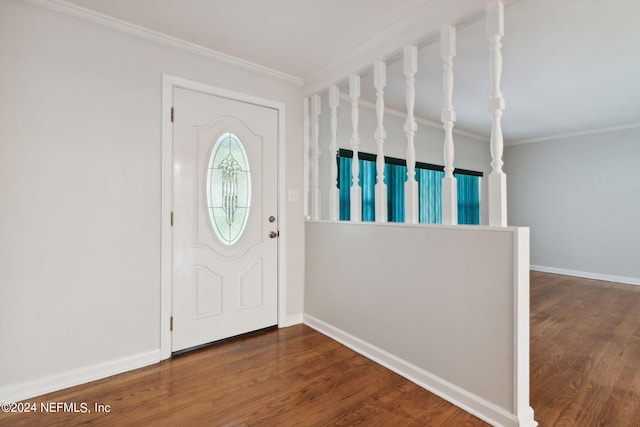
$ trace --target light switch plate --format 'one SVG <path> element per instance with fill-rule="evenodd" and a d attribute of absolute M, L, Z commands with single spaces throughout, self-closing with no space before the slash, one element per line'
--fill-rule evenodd
<path fill-rule="evenodd" d="M 299 192 L 296 190 L 288 190 L 288 202 L 298 202 L 299 200 Z"/>

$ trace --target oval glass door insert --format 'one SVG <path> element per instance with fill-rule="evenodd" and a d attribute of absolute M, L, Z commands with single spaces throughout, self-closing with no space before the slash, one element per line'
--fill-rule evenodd
<path fill-rule="evenodd" d="M 208 165 L 206 192 L 209 217 L 213 230 L 222 243 L 226 245 L 234 245 L 241 237 L 247 224 L 251 202 L 251 173 L 248 158 L 243 144 L 239 137 L 232 133 L 224 133 L 217 141 L 212 149 Z"/>

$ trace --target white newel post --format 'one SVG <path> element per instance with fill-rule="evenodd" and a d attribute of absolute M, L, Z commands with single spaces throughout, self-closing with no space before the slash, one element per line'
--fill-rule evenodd
<path fill-rule="evenodd" d="M 360 75 L 350 75 L 349 80 L 350 97 L 352 108 L 352 115 L 351 113 L 353 132 L 351 142 L 353 152 L 352 165 L 352 175 L 353 183 L 351 187 L 350 198 L 350 217 L 351 221 L 362 221 L 361 209 L 362 199 L 359 178 L 359 157 L 358 150 L 360 145 L 360 141 L 358 133 L 358 127 L 359 113 L 358 106 L 360 94 Z"/>
<path fill-rule="evenodd" d="M 311 112 L 312 144 L 311 151 L 312 157 L 311 202 L 312 209 L 311 216 L 313 220 L 320 220 L 320 208 L 319 163 L 319 159 L 321 152 L 319 145 L 319 118 L 321 111 L 321 100 L 319 95 L 313 95 L 311 98 Z"/>
<path fill-rule="evenodd" d="M 502 69 L 501 39 L 504 34 L 504 6 L 502 0 L 495 0 L 487 4 L 487 34 L 490 45 L 490 71 L 493 87 L 488 110 L 491 112 L 493 123 L 490 142 L 492 160 L 491 164 L 492 170 L 489 176 L 489 226 L 507 227 L 506 176 L 502 169 L 503 163 L 502 157 L 503 153 L 503 138 L 501 126 L 501 119 L 506 105 L 500 88 Z"/>
<path fill-rule="evenodd" d="M 384 180 L 384 173 L 385 165 L 383 144 L 386 138 L 386 133 L 383 126 L 384 106 L 384 88 L 386 85 L 386 62 L 379 61 L 374 64 L 374 85 L 376 89 L 376 104 L 377 126 L 374 136 L 377 146 L 376 175 L 377 179 L 375 187 L 375 218 L 376 222 L 387 222 L 387 189 Z"/>
<path fill-rule="evenodd" d="M 331 154 L 330 185 L 330 219 L 333 221 L 338 221 L 340 208 L 339 203 L 339 190 L 337 185 L 338 173 L 338 168 L 337 161 L 338 155 L 337 132 L 337 110 L 339 103 L 339 90 L 337 86 L 331 85 L 329 88 L 329 103 L 331 114 L 331 140 L 329 149 Z"/>
<path fill-rule="evenodd" d="M 404 128 L 407 138 L 407 181 L 405 184 L 405 223 L 416 224 L 419 222 L 418 211 L 418 184 L 415 177 L 415 165 L 416 161 L 414 140 L 417 129 L 417 124 L 414 116 L 415 94 L 415 80 L 414 76 L 417 71 L 417 47 L 412 45 L 404 47 L 404 73 L 406 77 L 406 93 L 407 117 Z"/>
<path fill-rule="evenodd" d="M 454 83 L 453 64 L 453 58 L 456 54 L 456 29 L 450 25 L 441 27 L 441 55 L 443 62 L 443 84 L 445 105 L 441 115 L 441 119 L 445 131 L 444 152 L 444 168 L 445 176 L 442 182 L 442 224 L 453 225 L 458 223 L 457 188 L 457 180 L 453 174 L 454 170 L 454 150 L 453 135 L 452 131 L 456 120 L 456 114 L 454 110 L 452 100 Z"/>
<path fill-rule="evenodd" d="M 310 98 L 304 98 L 304 141 L 303 139 L 304 157 L 304 215 L 306 219 L 311 219 L 311 208 L 310 204 L 311 188 L 311 166 L 310 135 Z"/>

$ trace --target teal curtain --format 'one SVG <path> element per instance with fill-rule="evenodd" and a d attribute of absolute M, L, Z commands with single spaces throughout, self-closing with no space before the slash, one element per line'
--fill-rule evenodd
<path fill-rule="evenodd" d="M 418 168 L 416 170 L 416 177 L 419 187 L 419 223 L 442 224 L 442 180 L 445 172 L 433 170 Z"/>
<path fill-rule="evenodd" d="M 457 186 L 458 208 L 458 224 L 480 224 L 480 178 L 482 177 L 463 174 L 456 174 Z"/>
<path fill-rule="evenodd" d="M 339 192 L 340 220 L 350 220 L 350 189 L 352 182 L 352 159 L 347 157 L 338 157 L 339 178 L 338 183 Z"/>
<path fill-rule="evenodd" d="M 387 218 L 389 222 L 404 222 L 405 218 L 404 189 L 404 185 L 407 179 L 407 169 L 405 166 L 386 163 L 385 166 L 385 182 L 387 186 Z"/>
<path fill-rule="evenodd" d="M 375 162 L 359 160 L 359 182 L 361 186 L 362 198 L 362 221 L 375 221 L 375 197 L 376 167 Z M 339 188 L 340 210 L 340 220 L 350 220 L 350 189 L 353 184 L 352 175 L 352 158 L 346 157 L 339 157 Z"/>
<path fill-rule="evenodd" d="M 419 223 L 442 224 L 442 180 L 444 176 L 444 171 L 425 169 L 417 167 L 415 172 L 419 190 Z M 458 224 L 480 224 L 480 176 L 456 173 L 458 197 Z M 407 177 L 407 166 L 385 163 L 385 182 L 387 186 L 387 214 L 389 222 L 404 222 L 405 218 L 404 187 Z M 375 221 L 375 198 L 376 166 L 375 161 L 359 160 L 359 180 L 362 191 L 362 221 Z M 351 175 L 352 171 L 352 157 L 338 157 L 339 177 L 340 220 L 350 220 L 350 189 L 353 184 Z"/>
<path fill-rule="evenodd" d="M 362 188 L 362 221 L 375 221 L 375 195 L 376 173 L 376 166 L 375 162 L 359 160 L 359 171 L 360 181 Z"/>

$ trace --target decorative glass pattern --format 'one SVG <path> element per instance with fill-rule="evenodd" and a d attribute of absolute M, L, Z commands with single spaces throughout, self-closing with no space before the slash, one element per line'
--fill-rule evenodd
<path fill-rule="evenodd" d="M 212 150 L 208 164 L 207 183 L 207 205 L 210 221 L 215 234 L 224 245 L 233 245 L 239 240 L 243 233 L 248 219 L 251 201 L 251 173 L 247 155 L 242 142 L 237 135 L 230 133 L 224 133 L 217 141 Z"/>

